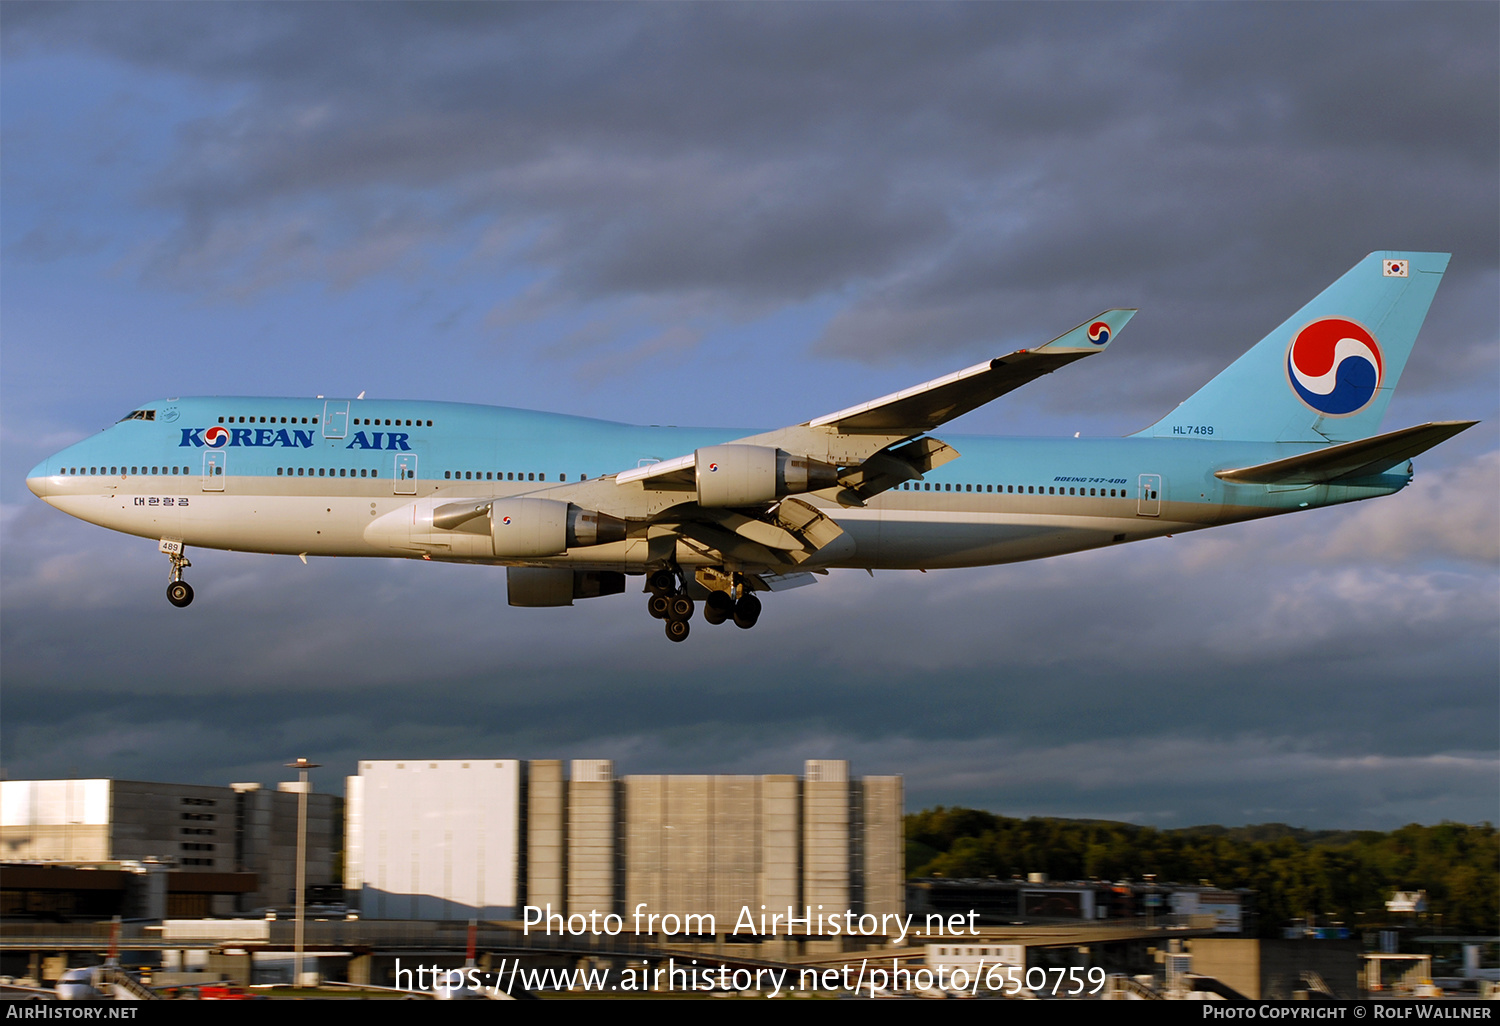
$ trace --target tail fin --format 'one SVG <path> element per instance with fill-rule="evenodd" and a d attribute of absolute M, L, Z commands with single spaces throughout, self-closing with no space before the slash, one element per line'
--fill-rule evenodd
<path fill-rule="evenodd" d="M 1155 425 L 1138 433 L 1138 437 L 1187 437 L 1261 441 L 1342 442 L 1360 439 L 1376 433 L 1451 255 L 1436 253 L 1378 252 L 1370 254 Z"/>

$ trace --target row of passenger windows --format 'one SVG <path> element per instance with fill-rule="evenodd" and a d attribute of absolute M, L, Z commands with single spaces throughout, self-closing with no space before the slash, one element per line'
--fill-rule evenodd
<path fill-rule="evenodd" d="M 351 468 L 328 468 L 276 467 L 276 476 L 361 477 L 378 478 L 379 474 L 378 469 L 368 469 L 360 468 L 357 472 Z"/>
<path fill-rule="evenodd" d="M 545 482 L 547 477 L 546 473 L 498 472 L 468 471 L 444 471 L 444 478 L 452 480 L 535 481 Z M 561 482 L 567 482 L 567 474 L 559 474 L 556 479 Z M 588 478 L 587 474 L 580 474 L 578 479 L 585 482 Z"/>
<path fill-rule="evenodd" d="M 1017 494 L 1080 495 L 1128 498 L 1127 489 L 1044 486 L 908 483 L 901 485 L 904 491 L 949 491 Z M 186 475 L 193 472 L 190 467 L 164 466 L 111 467 L 61 467 L 61 475 L 135 474 Z M 444 471 L 444 478 L 450 480 L 547 481 L 546 473 L 461 471 Z M 378 469 L 363 469 L 329 468 L 277 467 L 277 476 L 359 477 L 379 478 Z M 567 474 L 558 474 L 558 481 L 567 482 Z M 587 481 L 587 474 L 580 474 L 579 481 Z"/>
<path fill-rule="evenodd" d="M 299 418 L 291 417 L 219 416 L 218 424 L 250 423 L 291 424 L 318 424 L 320 419 L 316 416 Z M 379 426 L 434 427 L 433 420 L 407 419 L 353 418 L 351 423 L 357 426 Z M 136 418 L 138 413 L 149 413 L 153 415 L 143 419 L 154 419 L 154 411 L 137 411 L 124 419 Z"/>
<path fill-rule="evenodd" d="M 103 474 L 111 475 L 120 474 L 185 475 L 192 473 L 190 467 L 162 466 L 133 466 L 101 467 L 83 467 L 61 468 L 60 474 L 66 476 L 89 476 Z"/>
<path fill-rule="evenodd" d="M 237 418 L 233 416 L 225 417 L 221 415 L 218 419 L 218 424 L 249 423 L 309 424 L 309 417 L 300 418 L 294 417 L 267 417 L 241 416 Z M 315 416 L 310 419 L 310 423 L 315 424 L 319 423 L 319 418 Z"/>
<path fill-rule="evenodd" d="M 901 486 L 901 490 L 914 491 L 945 491 L 1020 494 L 1075 495 L 1102 496 L 1128 498 L 1126 489 L 1083 488 L 1052 486 L 999 485 L 907 483 Z"/>

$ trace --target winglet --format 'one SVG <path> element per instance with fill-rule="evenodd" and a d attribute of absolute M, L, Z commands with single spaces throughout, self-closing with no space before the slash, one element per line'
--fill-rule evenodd
<path fill-rule="evenodd" d="M 1042 346 L 1036 347 L 1033 352 L 1059 353 L 1064 352 L 1096 352 L 1105 349 L 1111 340 L 1131 319 L 1139 311 L 1133 309 L 1110 309 L 1079 325 Z"/>

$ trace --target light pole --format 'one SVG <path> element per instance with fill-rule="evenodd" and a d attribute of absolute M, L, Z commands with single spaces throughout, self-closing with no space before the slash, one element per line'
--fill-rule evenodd
<path fill-rule="evenodd" d="M 286 764 L 288 768 L 299 769 L 298 820 L 294 938 L 294 971 L 293 985 L 300 987 L 302 978 L 304 935 L 306 856 L 306 823 L 308 788 L 308 770 L 320 767 L 305 758 L 299 758 L 294 762 Z"/>

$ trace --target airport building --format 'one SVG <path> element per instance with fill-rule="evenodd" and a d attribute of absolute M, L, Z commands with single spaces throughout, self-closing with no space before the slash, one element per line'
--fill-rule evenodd
<path fill-rule="evenodd" d="M 727 932 L 742 913 L 810 908 L 876 914 L 901 912 L 904 905 L 903 789 L 900 777 L 850 778 L 846 761 L 808 760 L 802 775 L 615 775 L 610 760 L 366 761 L 348 782 L 346 884 L 350 900 L 366 919 L 522 919 L 525 905 L 563 914 L 615 913 L 630 919 L 639 908 L 662 917 L 713 916 L 719 932 Z"/>
<path fill-rule="evenodd" d="M 299 783 L 283 782 L 273 791 L 254 783 L 222 787 L 101 779 L 0 781 L 0 849 L 3 853 L 5 914 L 68 917 L 96 912 L 144 918 L 226 915 L 291 904 L 294 899 Z M 337 858 L 342 848 L 343 801 L 333 795 L 308 793 L 308 885 L 336 885 Z"/>

